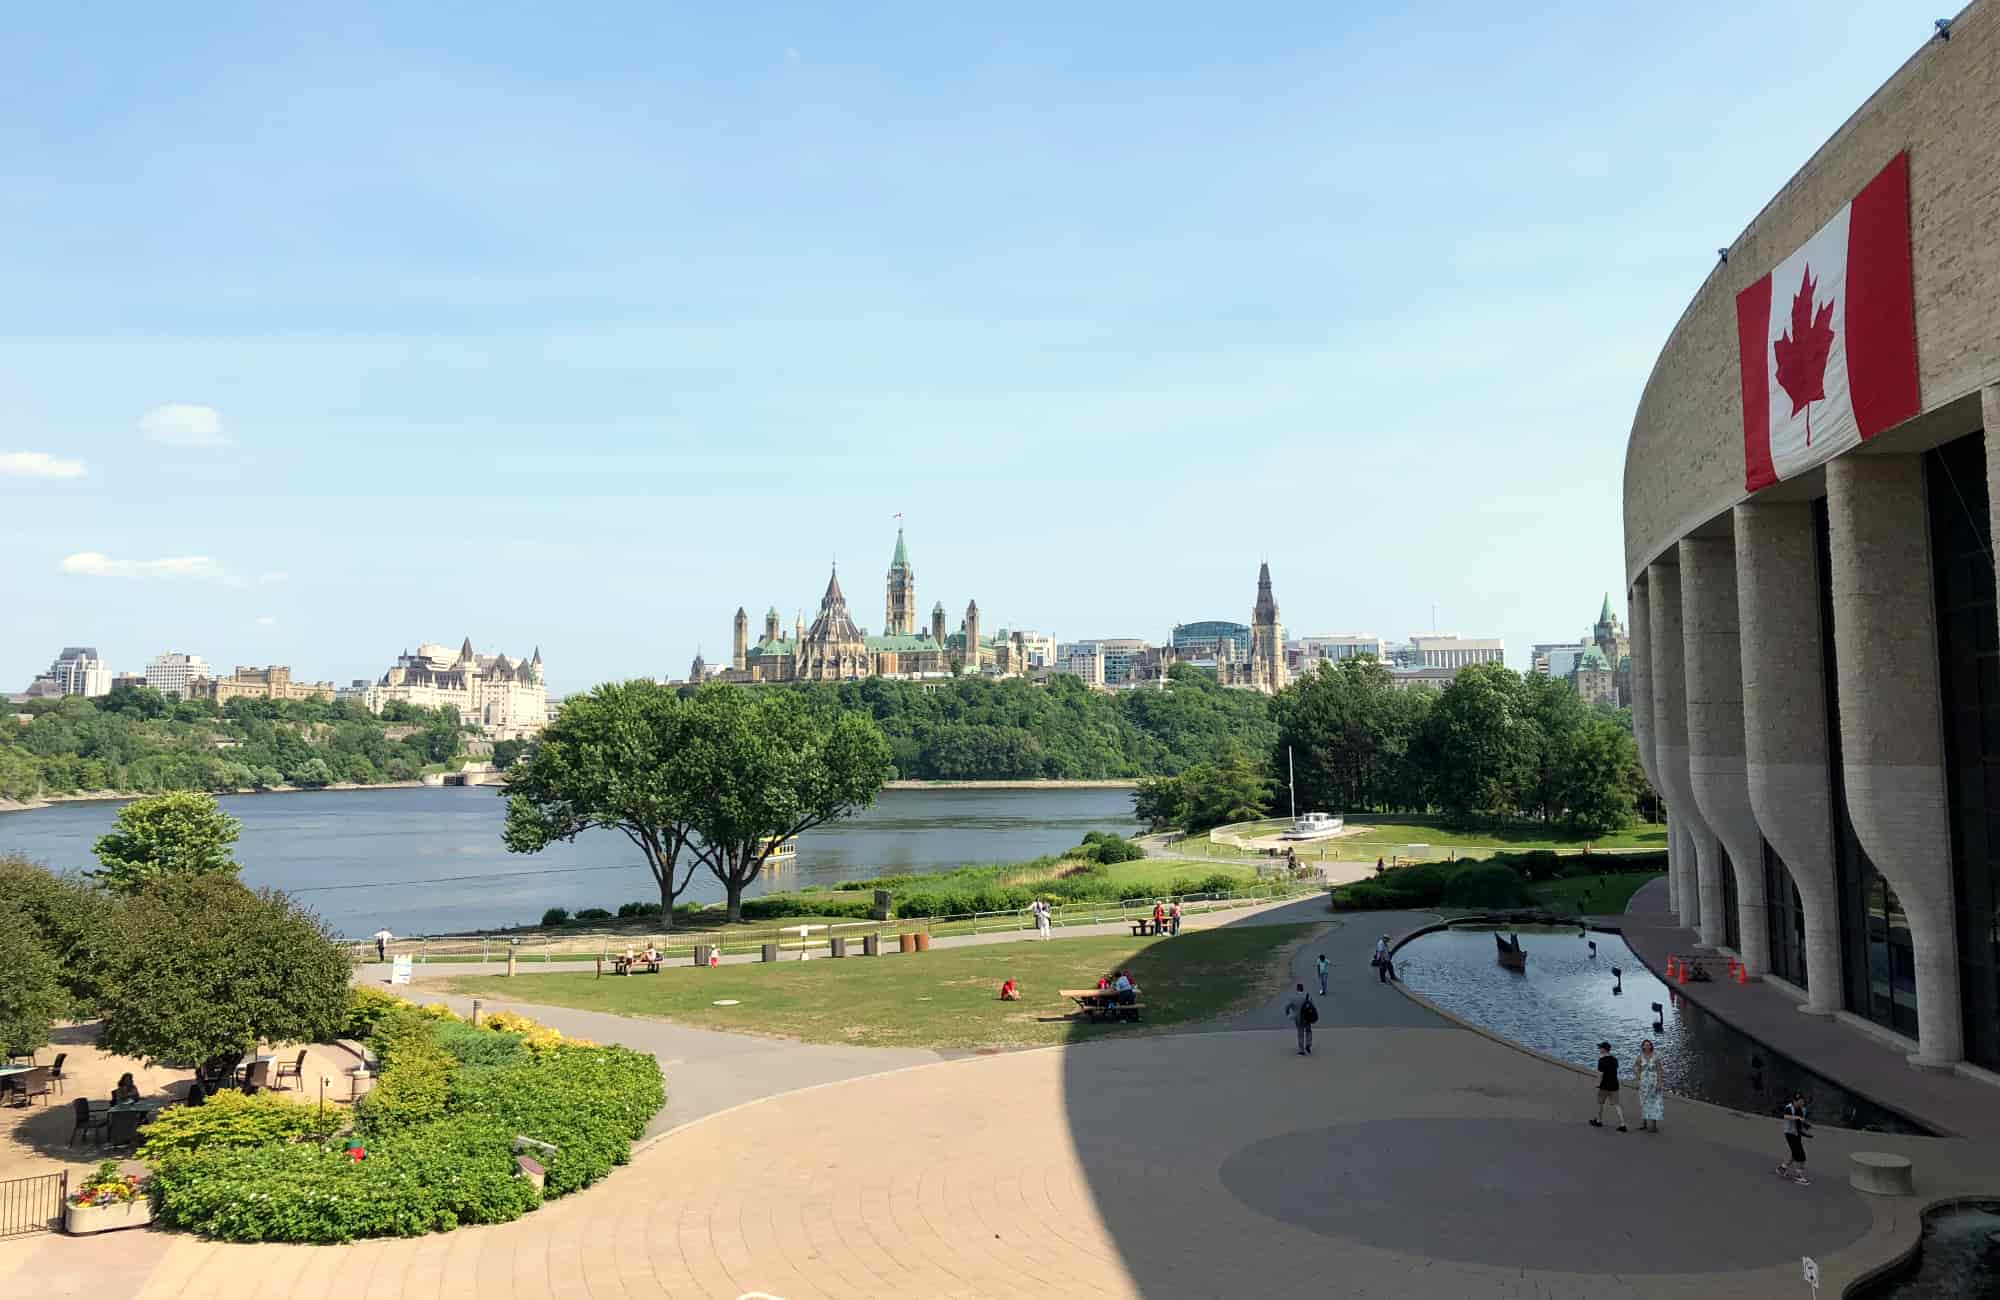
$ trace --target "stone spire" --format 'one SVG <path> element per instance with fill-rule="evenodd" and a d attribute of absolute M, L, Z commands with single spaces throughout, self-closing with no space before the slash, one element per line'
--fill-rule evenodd
<path fill-rule="evenodd" d="M 470 664 L 476 659 L 469 635 L 463 640 L 458 662 Z"/>
<path fill-rule="evenodd" d="M 886 635 L 913 635 L 916 631 L 916 608 L 914 586 L 914 572 L 908 558 L 903 531 L 899 526 L 891 564 L 888 570 L 886 584 L 886 609 L 884 629 Z"/>
<path fill-rule="evenodd" d="M 747 660 L 749 619 L 745 609 L 739 605 L 733 620 L 732 669 L 741 672 L 747 670 Z"/>
<path fill-rule="evenodd" d="M 982 655 L 979 631 L 979 621 L 980 615 L 976 600 L 972 600 L 968 605 L 965 615 L 965 639 L 964 664 L 967 672 L 976 675 L 982 671 Z"/>
<path fill-rule="evenodd" d="M 931 616 L 931 629 L 933 641 L 942 649 L 946 643 L 946 612 L 940 600 L 934 606 Z"/>
<path fill-rule="evenodd" d="M 768 642 L 774 642 L 778 640 L 780 626 L 778 613 L 773 605 L 767 611 L 764 622 L 764 639 Z"/>
<path fill-rule="evenodd" d="M 1260 563 L 1257 598 L 1253 610 L 1251 663 L 1250 667 L 1252 683 L 1260 689 L 1273 693 L 1283 689 L 1288 677 L 1278 605 L 1274 597 L 1268 562 Z"/>

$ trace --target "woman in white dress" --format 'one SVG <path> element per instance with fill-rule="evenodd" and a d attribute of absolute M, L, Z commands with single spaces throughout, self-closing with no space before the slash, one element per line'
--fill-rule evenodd
<path fill-rule="evenodd" d="M 1664 1116 L 1664 1093 L 1661 1077 L 1661 1062 L 1651 1039 L 1643 1039 L 1634 1063 L 1634 1079 L 1639 1091 L 1641 1131 L 1659 1132 L 1659 1124 Z"/>

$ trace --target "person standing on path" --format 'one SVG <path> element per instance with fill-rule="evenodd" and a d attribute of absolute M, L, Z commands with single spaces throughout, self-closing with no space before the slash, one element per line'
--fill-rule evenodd
<path fill-rule="evenodd" d="M 1329 963 L 1326 954 L 1322 953 L 1317 956 L 1315 965 L 1318 978 L 1320 996 L 1328 995 Z"/>
<path fill-rule="evenodd" d="M 1181 926 L 1182 910 L 1180 902 L 1176 900 L 1171 904 L 1170 915 L 1171 937 L 1178 937 Z"/>
<path fill-rule="evenodd" d="M 1803 1092 L 1795 1090 L 1783 1110 L 1783 1130 L 1788 1149 L 1788 1158 L 1777 1167 L 1776 1172 L 1800 1185 L 1810 1185 L 1805 1168 L 1807 1156 L 1803 1140 L 1810 1135 L 1811 1126 L 1807 1118 L 1807 1106 Z"/>
<path fill-rule="evenodd" d="M 1372 963 L 1377 969 L 1379 982 L 1386 983 L 1396 980 L 1390 946 L 1390 935 L 1384 934 L 1378 939 L 1374 952 Z"/>
<path fill-rule="evenodd" d="M 378 961 L 387 961 L 386 947 L 388 943 L 392 941 L 395 936 L 385 927 L 376 931 L 373 937 L 378 951 Z"/>
<path fill-rule="evenodd" d="M 1648 1038 L 1641 1041 L 1635 1063 L 1634 1079 L 1639 1095 L 1641 1131 L 1659 1132 L 1659 1124 L 1664 1116 L 1663 1089 L 1661 1075 L 1661 1063 L 1652 1040 Z"/>
<path fill-rule="evenodd" d="M 1617 1131 L 1622 1133 L 1628 1130 L 1619 1100 L 1619 1063 L 1617 1057 L 1612 1055 L 1609 1042 L 1601 1042 L 1597 1045 L 1600 1053 L 1597 1066 L 1599 1076 L 1597 1088 L 1597 1110 L 1589 1122 L 1592 1127 L 1603 1127 L 1602 1117 L 1607 1105 L 1618 1118 Z"/>
<path fill-rule="evenodd" d="M 1296 1026 L 1299 1055 L 1309 1055 L 1312 1051 L 1313 1026 L 1318 1018 L 1317 1009 L 1302 982 L 1296 986 L 1297 998 L 1285 1004 L 1284 1013 Z"/>
<path fill-rule="evenodd" d="M 1038 937 L 1044 940 L 1051 939 L 1049 905 L 1044 899 L 1038 898 L 1033 901 L 1030 910 L 1033 916 Z"/>

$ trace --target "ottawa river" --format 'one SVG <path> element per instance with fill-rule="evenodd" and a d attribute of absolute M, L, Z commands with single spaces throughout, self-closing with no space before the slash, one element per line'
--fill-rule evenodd
<path fill-rule="evenodd" d="M 534 855 L 509 854 L 501 839 L 505 803 L 491 786 L 257 794 L 221 797 L 217 803 L 244 824 L 235 852 L 246 885 L 284 889 L 321 914 L 338 934 L 361 937 L 385 925 L 399 934 L 447 933 L 535 923 L 550 906 L 611 908 L 632 900 L 658 901 L 658 890 L 635 847 L 616 831 L 593 831 Z M 1025 860 L 1072 847 L 1090 830 L 1134 831 L 1131 790 L 1098 788 L 964 789 L 885 789 L 874 806 L 850 820 L 805 834 L 794 862 L 766 873 L 748 890 L 749 895 L 897 873 L 946 870 L 968 864 Z M 91 843 L 109 829 L 121 803 L 66 802 L 38 810 L 0 814 L 0 853 L 18 853 L 58 869 L 95 867 Z M 720 902 L 723 887 L 699 867 L 682 901 Z"/>

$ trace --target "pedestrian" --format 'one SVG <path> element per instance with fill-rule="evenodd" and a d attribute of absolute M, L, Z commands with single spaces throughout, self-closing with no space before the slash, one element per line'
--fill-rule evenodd
<path fill-rule="evenodd" d="M 1318 1020 L 1318 1011 L 1302 982 L 1295 985 L 1297 998 L 1285 1004 L 1284 1014 L 1293 1021 L 1296 1029 L 1299 1055 L 1309 1055 L 1312 1051 L 1313 1026 Z"/>
<path fill-rule="evenodd" d="M 1659 1132 L 1659 1123 L 1664 1117 L 1664 1094 L 1661 1076 L 1661 1063 L 1652 1040 L 1648 1038 L 1641 1041 L 1635 1063 L 1634 1077 L 1639 1095 L 1641 1131 Z"/>
<path fill-rule="evenodd" d="M 1044 899 L 1036 898 L 1030 908 L 1033 915 L 1038 936 L 1041 940 L 1051 939 L 1050 912 L 1048 903 Z"/>
<path fill-rule="evenodd" d="M 1807 1118 L 1807 1103 L 1802 1091 L 1794 1090 L 1782 1113 L 1783 1130 L 1788 1150 L 1788 1158 L 1779 1165 L 1775 1172 L 1780 1176 L 1789 1178 L 1799 1185 L 1810 1185 L 1805 1168 L 1807 1159 L 1804 1141 L 1811 1136 L 1811 1126 Z"/>
<path fill-rule="evenodd" d="M 1320 996 L 1328 995 L 1329 963 L 1326 954 L 1322 953 L 1317 956 L 1315 965 L 1318 978 Z"/>
<path fill-rule="evenodd" d="M 1390 947 L 1390 935 L 1384 934 L 1378 939 L 1374 952 L 1372 963 L 1377 970 L 1379 982 L 1386 983 L 1393 981 L 1397 978 L 1394 969 L 1392 953 Z"/>
<path fill-rule="evenodd" d="M 1151 916 L 1152 930 L 1155 935 L 1163 934 L 1165 930 L 1166 911 L 1161 900 L 1156 900 Z"/>
<path fill-rule="evenodd" d="M 1178 937 L 1181 926 L 1182 910 L 1180 902 L 1176 899 L 1172 904 L 1170 910 L 1170 917 L 1171 937 Z"/>
<path fill-rule="evenodd" d="M 1628 1130 L 1619 1100 L 1618 1059 L 1612 1054 L 1608 1041 L 1597 1044 L 1600 1055 L 1597 1063 L 1598 1075 L 1596 1114 L 1588 1121 L 1592 1127 L 1603 1127 L 1602 1118 L 1605 1108 L 1609 1107 L 1618 1119 L 1617 1131 L 1622 1133 Z"/>
<path fill-rule="evenodd" d="M 373 936 L 378 951 L 378 961 L 387 961 L 387 946 L 395 936 L 385 927 L 376 932 Z"/>
<path fill-rule="evenodd" d="M 1379 855 L 1375 867 L 1375 875 L 1379 877 L 1383 875 L 1385 871 L 1385 866 L 1384 859 Z"/>

